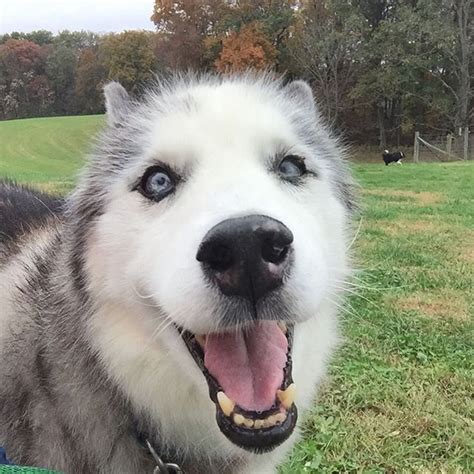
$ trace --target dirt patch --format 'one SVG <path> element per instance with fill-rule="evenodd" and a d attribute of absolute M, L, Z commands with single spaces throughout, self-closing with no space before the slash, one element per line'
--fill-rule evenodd
<path fill-rule="evenodd" d="M 461 257 L 461 259 L 469 263 L 470 263 L 474 264 L 474 244 L 473 246 L 467 247 L 460 257 Z"/>
<path fill-rule="evenodd" d="M 425 220 L 413 220 L 397 219 L 399 220 L 383 221 L 378 220 L 375 226 L 382 229 L 391 235 L 399 235 L 402 233 L 434 233 L 438 234 L 442 231 L 446 229 L 446 226 L 433 221 Z"/>
<path fill-rule="evenodd" d="M 396 299 L 393 303 L 397 309 L 408 311 L 415 311 L 431 318 L 452 319 L 462 321 L 467 321 L 469 317 L 469 305 L 465 295 L 461 291 L 445 290 L 441 290 L 434 292 L 421 292 L 415 293 L 409 296 Z"/>
<path fill-rule="evenodd" d="M 470 230 L 465 230 L 462 241 L 460 243 L 458 250 L 457 258 L 460 260 L 469 264 L 474 264 L 474 232 Z"/>
<path fill-rule="evenodd" d="M 423 192 L 425 191 L 418 192 L 403 190 L 395 190 L 387 188 L 375 188 L 377 189 L 366 190 L 362 191 L 366 194 L 378 196 L 383 197 L 387 197 L 387 196 L 396 198 L 398 197 L 409 198 L 413 200 L 416 204 L 423 206 L 427 206 L 439 203 L 443 201 L 445 196 L 441 193 L 437 192 Z"/>

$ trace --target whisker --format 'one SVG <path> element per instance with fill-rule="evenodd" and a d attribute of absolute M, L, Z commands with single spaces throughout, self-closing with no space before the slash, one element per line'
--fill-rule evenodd
<path fill-rule="evenodd" d="M 359 224 L 354 236 L 352 240 L 346 249 L 348 251 L 351 249 L 358 237 L 362 226 L 363 220 L 363 216 L 362 216 L 359 221 Z"/>

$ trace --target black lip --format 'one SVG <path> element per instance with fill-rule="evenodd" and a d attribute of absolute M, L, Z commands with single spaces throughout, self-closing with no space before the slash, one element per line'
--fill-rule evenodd
<path fill-rule="evenodd" d="M 236 425 L 231 421 L 229 417 L 225 416 L 218 407 L 216 411 L 216 417 L 217 423 L 222 433 L 232 442 L 243 449 L 256 453 L 262 453 L 271 451 L 286 440 L 292 433 L 296 424 L 297 418 L 297 409 L 294 403 L 287 414 L 287 417 L 281 425 L 276 425 L 270 428 L 255 429 L 251 429 Z"/>
<path fill-rule="evenodd" d="M 294 403 L 287 412 L 287 416 L 283 423 L 267 428 L 256 429 L 239 426 L 232 422 L 230 418 L 223 413 L 217 401 L 217 393 L 222 390 L 218 382 L 208 371 L 204 364 L 204 354 L 193 334 L 184 330 L 180 330 L 181 335 L 188 349 L 204 375 L 208 384 L 210 397 L 216 407 L 216 421 L 220 430 L 230 441 L 243 449 L 257 453 L 261 453 L 271 451 L 286 440 L 292 433 L 296 424 L 298 413 Z M 284 375 L 283 382 L 280 388 L 284 391 L 292 382 L 292 360 L 293 326 L 288 326 L 286 335 L 288 342 L 287 364 L 284 369 Z M 269 409 L 263 412 L 246 411 L 236 405 L 234 412 L 239 413 L 251 419 L 265 418 L 270 415 L 280 413 L 281 407 L 277 403 Z"/>

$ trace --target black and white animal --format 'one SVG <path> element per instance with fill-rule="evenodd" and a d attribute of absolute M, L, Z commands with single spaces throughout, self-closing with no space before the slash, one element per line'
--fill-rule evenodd
<path fill-rule="evenodd" d="M 391 153 L 390 154 L 389 150 L 384 150 L 383 155 L 382 153 L 383 160 L 386 166 L 392 163 L 402 164 L 401 160 L 405 158 L 405 156 L 403 152 L 399 151 Z"/>
<path fill-rule="evenodd" d="M 152 87 L 140 103 L 132 100 L 117 82 L 105 86 L 107 123 L 74 192 L 64 202 L 6 182 L 0 186 L 0 443 L 15 464 L 47 467 L 69 474 L 89 473 L 152 474 L 156 462 L 144 444 L 146 439 L 164 461 L 179 464 L 186 473 L 272 473 L 297 440 L 300 420 L 310 407 L 330 355 L 338 339 L 336 315 L 350 269 L 348 249 L 352 237 L 353 185 L 339 146 L 322 124 L 308 86 L 298 80 L 287 85 L 267 75 L 247 75 L 236 77 L 209 76 L 180 78 Z"/>

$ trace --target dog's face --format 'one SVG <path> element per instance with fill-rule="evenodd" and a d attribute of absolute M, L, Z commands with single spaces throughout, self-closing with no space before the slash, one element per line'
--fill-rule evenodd
<path fill-rule="evenodd" d="M 94 183 L 83 193 L 100 195 L 101 206 L 88 242 L 90 250 L 86 257 L 88 277 L 99 301 L 127 308 L 131 323 L 157 342 L 176 349 L 170 353 L 187 371 L 192 363 L 193 379 L 207 381 L 210 400 L 215 403 L 217 423 L 223 434 L 239 447 L 256 451 L 272 450 L 292 433 L 296 420 L 291 362 L 292 340 L 295 326 L 317 316 L 323 304 L 334 300 L 347 274 L 346 249 L 348 241 L 349 187 L 345 170 L 339 160 L 338 150 L 321 125 L 308 87 L 301 82 L 285 86 L 241 80 L 180 85 L 151 95 L 143 105 L 132 104 L 117 83 L 106 89 L 109 122 L 101 152 L 111 154 L 112 165 L 95 160 L 86 182 Z"/>

